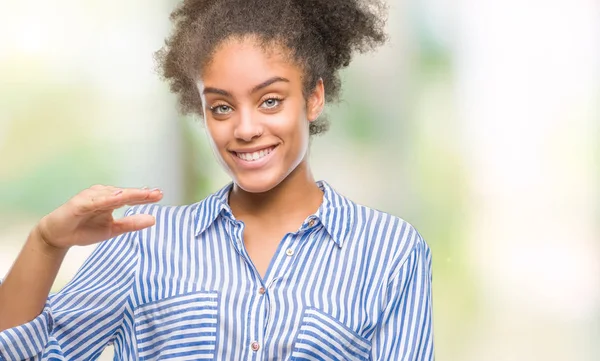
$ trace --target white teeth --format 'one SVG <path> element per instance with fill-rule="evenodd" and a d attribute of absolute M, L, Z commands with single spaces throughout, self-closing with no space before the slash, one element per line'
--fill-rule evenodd
<path fill-rule="evenodd" d="M 244 153 L 236 152 L 235 154 L 240 158 L 246 161 L 255 161 L 262 158 L 267 155 L 271 153 L 271 151 L 275 148 L 267 148 L 269 149 L 264 149 L 256 152 L 248 153 Z"/>

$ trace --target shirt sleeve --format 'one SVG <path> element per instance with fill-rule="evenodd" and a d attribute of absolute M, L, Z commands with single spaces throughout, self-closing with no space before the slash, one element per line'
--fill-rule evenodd
<path fill-rule="evenodd" d="M 124 234 L 100 243 L 75 276 L 59 293 L 50 295 L 42 313 L 30 322 L 0 332 L 0 361 L 24 360 L 96 360 L 107 344 L 111 342 L 115 334 L 122 326 L 125 308 L 131 293 L 138 255 L 138 245 L 135 232 Z M 126 216 L 133 212 L 129 209 Z"/>
<path fill-rule="evenodd" d="M 431 288 L 432 279 L 431 270 L 431 252 L 426 243 L 419 237 L 418 241 L 408 257 L 398 271 L 394 273 L 388 284 L 387 299 L 380 322 L 372 340 L 371 360 L 422 361 L 434 361 L 432 313 Z"/>

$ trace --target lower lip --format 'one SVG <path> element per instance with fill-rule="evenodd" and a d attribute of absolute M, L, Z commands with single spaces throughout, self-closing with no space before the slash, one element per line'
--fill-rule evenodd
<path fill-rule="evenodd" d="M 231 152 L 231 155 L 238 166 L 245 169 L 257 169 L 262 167 L 266 165 L 273 156 L 277 150 L 278 146 L 274 147 L 269 154 L 257 160 L 249 161 L 240 158 L 235 154 Z"/>

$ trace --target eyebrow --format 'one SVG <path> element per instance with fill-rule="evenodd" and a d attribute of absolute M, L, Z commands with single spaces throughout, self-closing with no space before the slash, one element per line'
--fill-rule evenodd
<path fill-rule="evenodd" d="M 205 87 L 202 93 L 205 94 L 210 93 L 217 94 L 229 97 L 231 97 L 231 94 L 228 92 L 224 90 L 212 87 Z"/>
<path fill-rule="evenodd" d="M 277 82 L 285 82 L 289 83 L 288 79 L 281 77 L 275 76 L 259 84 L 252 88 L 250 94 L 254 93 L 273 84 Z M 211 93 L 225 96 L 232 97 L 232 95 L 227 91 L 222 89 L 211 87 L 207 87 L 203 90 L 203 94 Z"/>
<path fill-rule="evenodd" d="M 289 83 L 289 80 L 285 78 L 281 77 L 275 76 L 256 86 L 252 89 L 251 93 L 254 93 L 274 83 L 279 82 L 285 82 Z"/>

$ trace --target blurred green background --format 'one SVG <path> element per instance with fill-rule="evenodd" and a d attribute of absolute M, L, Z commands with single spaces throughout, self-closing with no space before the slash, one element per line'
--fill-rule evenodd
<path fill-rule="evenodd" d="M 390 0 L 389 43 L 376 53 L 359 56 L 343 74 L 344 84 L 343 102 L 328 109 L 333 128 L 312 141 L 311 158 L 314 174 L 357 202 L 397 215 L 413 224 L 430 244 L 433 254 L 436 360 L 598 360 L 600 356 L 600 249 L 598 163 L 600 132 L 600 6 L 597 2 L 557 0 L 538 4 L 512 1 L 448 2 L 437 0 Z M 175 99 L 155 73 L 152 53 L 161 46 L 170 29 L 168 16 L 176 1 L 24 1 L 8 0 L 0 13 L 0 276 L 6 273 L 30 230 L 37 220 L 83 189 L 98 183 L 130 187 L 152 186 L 164 189 L 164 204 L 194 203 L 229 181 L 212 156 L 200 120 L 177 115 Z M 76 248 L 68 255 L 55 286 L 56 291 L 71 278 L 92 248 Z M 110 360 L 110 349 L 102 357 Z"/>

